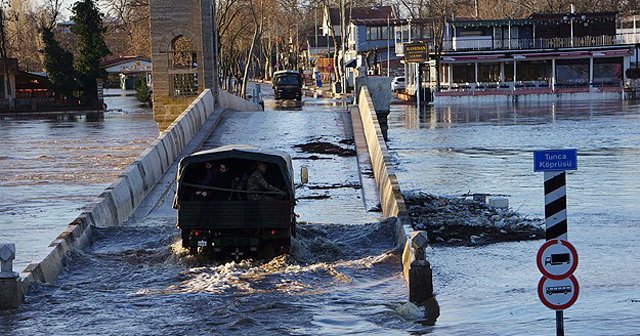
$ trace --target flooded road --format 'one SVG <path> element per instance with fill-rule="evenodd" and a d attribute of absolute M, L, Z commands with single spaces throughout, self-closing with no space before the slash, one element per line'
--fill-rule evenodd
<path fill-rule="evenodd" d="M 14 312 L 0 314 L 0 334 L 29 335 L 45 330 L 49 333 L 71 335 L 102 334 L 106 335 L 207 334 L 335 335 L 343 334 L 400 335 L 427 328 L 400 313 L 399 309 L 407 300 L 406 286 L 402 277 L 398 254 L 394 249 L 393 222 L 378 222 L 382 214 L 369 211 L 361 190 L 356 157 L 303 153 L 294 146 L 315 141 L 327 141 L 348 148 L 351 137 L 347 109 L 331 102 L 315 102 L 308 107 L 297 108 L 277 107 L 265 112 L 232 112 L 225 114 L 219 126 L 206 142 L 204 148 L 240 142 L 285 150 L 292 155 L 296 172 L 302 164 L 309 166 L 310 184 L 297 190 L 299 201 L 295 210 L 299 216 L 298 235 L 293 243 L 291 255 L 270 260 L 253 260 L 220 264 L 186 254 L 180 245 L 175 223 L 175 211 L 171 207 L 173 192 L 159 192 L 160 198 L 145 201 L 154 205 L 149 215 L 139 216 L 120 227 L 100 230 L 94 246 L 68 256 L 66 271 L 55 285 L 37 285 L 27 298 L 27 303 Z M 319 193 L 329 197 L 319 199 L 303 198 Z"/>
<path fill-rule="evenodd" d="M 0 217 L 0 241 L 16 243 L 17 254 L 13 270 L 21 270 L 38 256 L 61 231 L 70 222 L 80 214 L 80 209 L 101 193 L 159 134 L 150 108 L 140 107 L 135 97 L 109 97 L 105 99 L 109 109 L 102 117 L 87 115 L 46 115 L 23 117 L 0 117 Z"/>
<path fill-rule="evenodd" d="M 616 102 L 571 104 L 506 106 L 483 106 L 429 109 L 418 113 L 413 107 L 394 105 L 389 120 L 389 146 L 394 158 L 401 187 L 404 193 L 421 191 L 442 195 L 457 196 L 468 193 L 509 194 L 512 208 L 532 217 L 544 217 L 543 173 L 533 173 L 533 150 L 571 148 L 578 148 L 578 170 L 567 173 L 568 238 L 577 249 L 580 261 L 575 274 L 580 284 L 580 297 L 574 306 L 565 311 L 565 329 L 568 335 L 638 335 L 640 328 L 640 274 L 636 270 L 640 265 L 640 176 L 637 171 L 640 161 L 640 106 Z M 434 272 L 434 284 L 441 307 L 441 316 L 433 333 L 437 335 L 552 335 L 555 329 L 555 314 L 540 303 L 535 292 L 540 275 L 535 264 L 535 255 L 543 241 L 530 241 L 474 247 L 432 247 L 429 252 Z"/>
<path fill-rule="evenodd" d="M 302 152 L 294 146 L 321 140 L 349 148 L 349 117 L 341 103 L 329 99 L 305 100 L 303 107 L 274 105 L 266 93 L 266 112 L 228 113 L 204 147 L 240 142 L 282 149 L 292 155 L 296 175 L 302 165 L 309 166 L 311 186 L 296 190 L 301 198 L 295 209 L 301 223 L 290 256 L 266 260 L 245 261 L 219 264 L 188 255 L 179 247 L 171 191 L 151 201 L 154 210 L 119 227 L 97 231 L 95 245 L 67 256 L 67 265 L 57 284 L 36 285 L 21 308 L 10 312 L 0 312 L 0 335 L 60 334 L 64 335 L 251 334 L 278 335 L 331 335 L 354 334 L 379 335 L 553 335 L 555 314 L 539 302 L 534 289 L 540 276 L 533 257 L 542 241 L 517 242 L 475 247 L 430 247 L 428 252 L 434 271 L 434 284 L 442 314 L 433 328 L 400 313 L 408 293 L 402 276 L 397 252 L 393 251 L 393 224 L 379 221 L 380 213 L 372 212 L 362 191 L 355 158 Z M 636 271 L 640 258 L 638 186 L 639 142 L 640 110 L 637 106 L 612 103 L 605 105 L 528 106 L 516 110 L 506 107 L 466 110 L 442 109 L 419 113 L 406 106 L 393 106 L 390 119 L 389 144 L 403 191 L 455 195 L 470 192 L 509 194 L 512 207 L 531 216 L 543 216 L 542 174 L 532 172 L 532 149 L 579 148 L 579 170 L 568 175 L 569 237 L 581 256 L 576 276 L 582 288 L 577 304 L 565 312 L 567 335 L 637 335 L 639 330 L 640 278 Z M 94 177 L 96 191 L 81 188 L 83 196 L 94 197 L 110 183 Z M 79 199 L 55 215 L 72 211 L 71 220 L 86 202 Z M 3 195 L 20 188 L 2 180 Z M 92 153 L 102 153 L 96 145 L 86 153 L 91 163 Z M 66 169 L 85 171 L 72 165 Z M 304 198 L 321 195 L 321 199 Z"/>

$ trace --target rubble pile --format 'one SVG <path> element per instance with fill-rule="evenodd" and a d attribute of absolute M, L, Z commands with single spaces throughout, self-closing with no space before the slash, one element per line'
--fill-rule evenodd
<path fill-rule="evenodd" d="M 466 245 L 476 245 L 507 241 L 545 239 L 544 223 L 543 219 L 532 219 L 528 218 L 508 209 L 496 208 L 484 203 L 465 198 L 443 197 L 423 193 L 406 196 L 405 202 L 415 230 L 427 230 L 431 244 Z"/>
<path fill-rule="evenodd" d="M 355 149 L 349 148 L 345 148 L 335 144 L 327 142 L 322 141 L 310 142 L 312 143 L 294 145 L 294 147 L 299 149 L 304 152 L 311 153 L 324 154 L 337 155 L 341 157 L 349 157 L 357 155 Z M 339 144 L 353 145 L 353 140 L 341 140 Z"/>

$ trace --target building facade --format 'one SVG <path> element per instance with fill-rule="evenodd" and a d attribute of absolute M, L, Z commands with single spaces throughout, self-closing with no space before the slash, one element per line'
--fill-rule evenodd
<path fill-rule="evenodd" d="M 630 61 L 637 47 L 620 38 L 616 30 L 617 14 L 612 12 L 596 13 L 534 14 L 525 19 L 485 20 L 449 20 L 446 24 L 442 43 L 428 42 L 430 50 L 430 61 L 419 67 L 422 79 L 422 87 L 432 90 L 434 104 L 535 100 L 578 99 L 592 98 L 615 99 L 622 97 L 626 70 L 630 65 Z"/>

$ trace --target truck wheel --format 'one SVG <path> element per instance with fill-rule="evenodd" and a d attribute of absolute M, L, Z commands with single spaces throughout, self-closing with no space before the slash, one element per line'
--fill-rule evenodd
<path fill-rule="evenodd" d="M 188 248 L 189 246 L 189 230 L 181 230 L 182 247 L 184 248 Z"/>

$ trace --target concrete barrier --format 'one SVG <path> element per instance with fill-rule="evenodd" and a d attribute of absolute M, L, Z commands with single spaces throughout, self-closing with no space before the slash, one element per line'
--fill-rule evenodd
<path fill-rule="evenodd" d="M 4 299 L 20 297 L 20 302 L 24 293 L 32 282 L 54 282 L 63 268 L 62 262 L 65 254 L 72 249 L 85 247 L 92 241 L 92 227 L 107 227 L 121 224 L 126 221 L 136 208 L 140 204 L 194 136 L 213 113 L 215 99 L 210 90 L 205 90 L 128 168 L 93 202 L 84 207 L 81 214 L 65 228 L 36 261 L 28 265 L 19 276 L 14 278 L 18 285 L 12 287 L 6 284 L 12 280 L 4 281 L 0 273 L 0 309 L 13 307 L 14 300 Z M 228 97 L 229 105 L 242 108 L 252 106 Z M 223 110 L 219 110 L 213 118 L 220 118 Z"/>
<path fill-rule="evenodd" d="M 17 308 L 24 299 L 22 288 L 19 281 L 19 277 L 18 273 L 14 272 L 12 263 L 15 258 L 16 249 L 14 244 L 0 244 L 0 309 L 8 309 Z"/>
<path fill-rule="evenodd" d="M 405 201 L 396 177 L 391 170 L 390 156 L 376 114 L 375 108 L 367 87 L 363 86 L 359 93 L 358 102 L 358 109 L 379 195 L 382 210 L 385 217 L 396 217 L 396 244 L 398 248 L 403 247 L 402 262 L 404 275 L 409 287 L 409 300 L 418 305 L 426 306 L 425 315 L 428 321 L 434 323 L 439 315 L 439 307 L 433 293 L 433 285 L 431 267 L 426 259 L 427 233 L 423 231 L 414 231 L 407 211 Z"/>
<path fill-rule="evenodd" d="M 262 107 L 259 105 L 246 100 L 232 94 L 224 90 L 218 90 L 219 106 L 225 108 L 226 108 L 238 111 L 262 111 Z"/>

